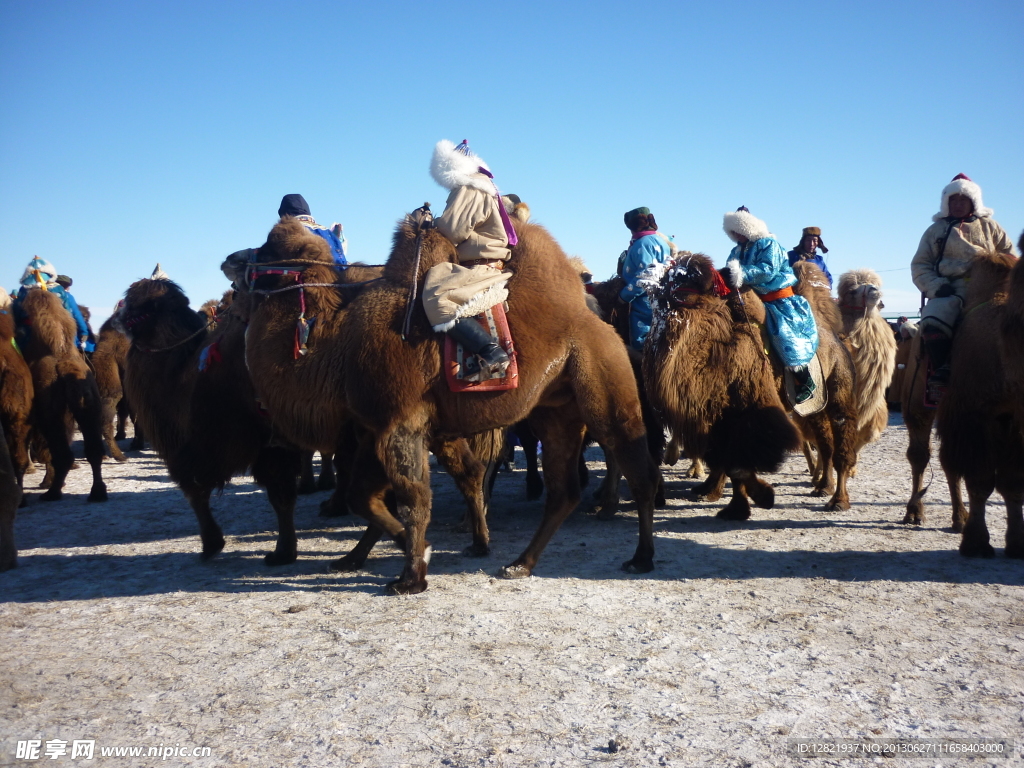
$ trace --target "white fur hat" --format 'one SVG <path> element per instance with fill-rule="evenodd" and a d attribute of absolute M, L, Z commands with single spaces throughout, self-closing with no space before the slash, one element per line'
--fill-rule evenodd
<path fill-rule="evenodd" d="M 993 210 L 983 206 L 981 187 L 964 174 L 960 173 L 942 190 L 941 205 L 941 211 L 933 217 L 933 221 L 938 221 L 950 215 L 948 202 L 950 197 L 955 194 L 964 195 L 972 201 L 974 208 L 974 215 L 981 217 L 988 217 L 993 215 Z"/>
<path fill-rule="evenodd" d="M 471 151 L 466 140 L 457 146 L 448 140 L 441 140 L 435 146 L 431 162 L 430 171 L 432 178 L 440 185 L 450 191 L 463 186 L 470 186 L 492 194 L 495 190 L 489 168 L 485 162 Z M 487 173 L 481 173 L 481 169 Z"/>
<path fill-rule="evenodd" d="M 158 262 L 149 279 L 154 280 L 171 280 L 168 274 L 162 270 L 160 263 Z"/>
<path fill-rule="evenodd" d="M 751 242 L 771 235 L 765 222 L 753 216 L 745 206 L 742 206 L 734 212 L 729 212 L 724 215 L 723 227 L 729 238 L 735 242 L 739 242 L 733 234 L 740 234 Z"/>

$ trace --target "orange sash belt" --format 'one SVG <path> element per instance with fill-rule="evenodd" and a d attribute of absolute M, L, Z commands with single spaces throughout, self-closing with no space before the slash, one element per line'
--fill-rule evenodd
<path fill-rule="evenodd" d="M 796 295 L 792 287 L 786 287 L 773 292 L 761 295 L 762 302 L 771 302 L 780 299 L 790 297 Z"/>

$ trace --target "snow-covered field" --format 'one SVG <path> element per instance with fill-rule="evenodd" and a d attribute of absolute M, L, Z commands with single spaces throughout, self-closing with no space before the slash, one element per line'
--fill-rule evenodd
<path fill-rule="evenodd" d="M 417 597 L 386 597 L 382 587 L 402 570 L 394 546 L 379 544 L 361 573 L 329 574 L 326 564 L 350 548 L 362 530 L 356 519 L 326 521 L 316 516 L 323 493 L 299 500 L 300 561 L 274 570 L 261 561 L 275 540 L 274 515 L 261 492 L 241 479 L 215 502 L 215 512 L 229 542 L 220 557 L 201 563 L 195 517 L 151 450 L 104 466 L 111 497 L 107 504 L 87 504 L 89 469 L 73 470 L 63 502 L 31 505 L 16 520 L 20 568 L 0 575 L 0 765 L 369 766 L 935 765 L 964 764 L 964 757 L 920 759 L 850 758 L 803 760 L 790 754 L 792 740 L 991 738 L 1020 742 L 1024 706 L 1024 562 L 1002 558 L 1003 506 L 997 496 L 989 516 L 998 557 L 985 561 L 960 558 L 940 472 L 929 490 L 929 524 L 917 530 L 900 525 L 909 488 L 905 430 L 896 415 L 880 441 L 864 450 L 848 513 L 823 513 L 821 499 L 811 498 L 802 457 L 793 457 L 775 477 L 777 505 L 742 524 L 715 520 L 718 507 L 680 500 L 685 462 L 665 469 L 670 505 L 656 513 L 656 572 L 633 577 L 618 570 L 636 546 L 636 517 L 628 507 L 609 523 L 575 511 L 527 581 L 502 581 L 493 575 L 523 549 L 539 521 L 543 502 L 525 502 L 524 470 L 499 475 L 491 511 L 493 553 L 482 560 L 461 555 L 469 535 L 457 530 L 464 506 L 449 478 L 436 472 L 430 589 Z M 111 747 L 155 749 L 160 757 L 101 756 Z M 18 759 L 18 742 L 39 741 L 39 760 Z M 93 741 L 94 759 L 71 758 L 75 741 Z M 603 471 L 599 450 L 591 449 L 592 488 Z M 970 765 L 1006 765 L 1021 758 L 973 760 Z M 31 490 L 41 474 L 25 478 Z"/>

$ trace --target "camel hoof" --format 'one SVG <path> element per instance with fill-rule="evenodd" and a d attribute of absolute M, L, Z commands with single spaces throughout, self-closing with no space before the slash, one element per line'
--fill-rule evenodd
<path fill-rule="evenodd" d="M 427 580 L 412 580 L 398 579 L 387 584 L 386 588 L 386 592 L 391 595 L 410 595 L 422 593 L 427 589 Z"/>
<path fill-rule="evenodd" d="M 773 486 L 766 485 L 762 488 L 755 489 L 753 493 L 750 493 L 750 498 L 757 507 L 764 509 L 772 509 L 775 501 L 775 492 Z"/>
<path fill-rule="evenodd" d="M 596 519 L 603 521 L 609 521 L 614 519 L 618 509 L 617 505 L 607 504 L 595 507 Z"/>
<path fill-rule="evenodd" d="M 285 553 L 281 553 L 276 550 L 264 556 L 265 565 L 272 567 L 291 564 L 297 561 L 297 552 Z"/>
<path fill-rule="evenodd" d="M 298 484 L 297 491 L 297 495 L 309 495 L 317 492 L 316 482 L 312 480 L 303 481 Z"/>
<path fill-rule="evenodd" d="M 912 525 L 921 525 L 924 521 L 924 516 L 923 511 L 908 508 L 908 510 L 902 522 L 903 524 Z"/>
<path fill-rule="evenodd" d="M 221 537 L 218 541 L 214 541 L 208 545 L 204 542 L 203 550 L 201 554 L 201 560 L 204 562 L 211 560 L 222 551 L 225 545 L 225 540 Z"/>
<path fill-rule="evenodd" d="M 365 562 L 365 558 L 356 558 L 351 553 L 329 563 L 329 571 L 334 572 L 351 572 L 359 570 Z"/>
<path fill-rule="evenodd" d="M 544 484 L 542 480 L 538 478 L 527 476 L 527 500 L 535 500 L 542 497 L 544 490 Z"/>
<path fill-rule="evenodd" d="M 346 516 L 350 513 L 346 505 L 335 505 L 332 499 L 326 499 L 320 503 L 319 510 L 319 517 L 326 518 Z"/>
<path fill-rule="evenodd" d="M 108 500 L 108 493 L 105 484 L 101 484 L 93 487 L 88 497 L 88 502 L 104 502 Z"/>
<path fill-rule="evenodd" d="M 490 549 L 488 544 L 475 542 L 467 547 L 462 552 L 463 555 L 469 557 L 484 557 L 490 555 Z"/>
<path fill-rule="evenodd" d="M 825 507 L 825 511 L 848 511 L 851 506 L 848 500 L 837 499 L 833 498 Z"/>
<path fill-rule="evenodd" d="M 621 567 L 623 571 L 633 574 L 640 574 L 652 572 L 654 569 L 653 559 L 645 558 L 635 558 L 625 562 Z"/>
<path fill-rule="evenodd" d="M 532 572 L 531 569 L 521 564 L 514 564 L 503 567 L 499 572 L 499 578 L 508 579 L 520 579 L 530 577 Z"/>
<path fill-rule="evenodd" d="M 828 490 L 824 488 L 814 488 L 809 495 L 813 497 L 823 497 L 829 494 Z"/>
<path fill-rule="evenodd" d="M 128 458 L 122 453 L 118 453 L 116 454 L 112 454 L 112 458 L 119 463 L 123 463 L 128 461 Z"/>
<path fill-rule="evenodd" d="M 961 543 L 959 547 L 959 551 L 962 556 L 969 557 L 993 558 L 995 554 L 994 548 L 986 541 L 980 541 L 976 542 L 965 539 Z"/>
<path fill-rule="evenodd" d="M 61 499 L 63 494 L 60 488 L 51 487 L 48 491 L 40 496 L 39 500 L 43 502 L 56 501 Z"/>
<path fill-rule="evenodd" d="M 667 505 L 667 501 L 665 493 L 663 487 L 659 487 L 656 493 L 654 503 L 655 507 L 659 509 L 665 508 Z"/>
<path fill-rule="evenodd" d="M 1024 559 L 1024 541 L 1019 541 L 1013 543 L 1007 542 L 1005 550 L 1005 556 L 1009 558 L 1018 559 Z"/>

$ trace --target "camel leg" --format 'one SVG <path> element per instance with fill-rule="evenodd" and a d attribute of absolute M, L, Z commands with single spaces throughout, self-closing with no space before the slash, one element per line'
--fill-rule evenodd
<path fill-rule="evenodd" d="M 337 482 L 333 459 L 333 454 L 320 451 L 321 460 L 320 473 L 317 479 L 316 487 L 318 491 L 331 490 L 337 487 Z"/>
<path fill-rule="evenodd" d="M 223 550 L 225 543 L 222 531 L 212 514 L 209 501 L 212 488 L 186 481 L 180 483 L 181 489 L 184 494 L 196 517 L 199 525 L 202 545 L 202 560 L 209 560 Z"/>
<path fill-rule="evenodd" d="M 809 473 L 812 477 L 812 483 L 816 483 L 818 480 L 818 469 L 810 441 L 805 439 L 802 442 L 803 453 L 807 464 Z"/>
<path fill-rule="evenodd" d="M 541 444 L 533 430 L 523 429 L 517 429 L 516 432 L 525 456 L 527 474 L 526 478 L 527 492 L 527 500 L 540 499 L 544 492 L 544 481 L 539 470 L 538 455 L 538 446 Z"/>
<path fill-rule="evenodd" d="M 20 476 L 12 460 L 3 429 L 0 426 L 0 573 L 17 567 L 17 551 L 14 538 L 14 523 L 17 508 L 21 500 Z"/>
<path fill-rule="evenodd" d="M 912 420 L 911 414 L 904 410 L 909 439 L 909 443 L 906 456 L 912 470 L 912 488 L 911 497 L 907 504 L 907 511 L 902 523 L 920 525 L 925 521 L 925 511 L 923 500 L 927 488 L 924 484 L 924 473 L 931 459 L 931 428 L 934 417 L 934 411 L 930 411 Z"/>
<path fill-rule="evenodd" d="M 262 449 L 253 466 L 253 475 L 255 482 L 266 489 L 268 498 L 277 516 L 278 526 L 278 537 L 275 550 L 264 557 L 265 562 L 269 567 L 294 563 L 297 558 L 297 538 L 294 522 L 294 513 L 297 495 L 295 478 L 300 469 L 301 456 L 298 451 L 277 447 Z"/>
<path fill-rule="evenodd" d="M 814 438 L 814 442 L 818 455 L 816 468 L 812 472 L 812 480 L 813 488 L 810 495 L 818 497 L 828 495 L 831 476 L 831 468 L 835 451 L 834 438 L 831 424 L 826 413 L 821 412 L 808 418 L 806 422 L 806 428 L 810 430 Z"/>
<path fill-rule="evenodd" d="M 698 457 L 691 458 L 691 464 L 686 476 L 687 478 L 699 480 L 707 475 L 708 471 L 707 467 L 702 458 Z"/>
<path fill-rule="evenodd" d="M 671 437 L 666 446 L 665 453 L 665 464 L 669 466 L 675 466 L 679 459 L 682 453 L 681 440 L 674 431 L 672 432 Z"/>
<path fill-rule="evenodd" d="M 619 487 L 622 476 L 622 472 L 619 464 L 613 453 L 602 446 L 602 450 L 605 455 L 606 473 L 604 478 L 594 494 L 595 504 L 593 511 L 597 513 L 597 518 L 601 520 L 610 520 L 614 518 L 620 502 Z"/>
<path fill-rule="evenodd" d="M 467 516 L 472 534 L 472 544 L 462 552 L 466 555 L 476 557 L 489 555 L 489 533 L 486 517 L 487 509 L 484 497 L 484 481 L 487 467 L 474 456 L 465 438 L 451 441 L 435 441 L 431 448 L 444 468 L 452 478 L 467 502 Z"/>
<path fill-rule="evenodd" d="M 961 533 L 968 517 L 968 513 L 964 505 L 962 496 L 959 476 L 949 471 L 945 471 L 948 487 L 950 494 L 952 506 L 952 513 L 951 530 L 956 533 Z"/>
<path fill-rule="evenodd" d="M 743 479 L 744 491 L 756 507 L 764 509 L 772 509 L 775 501 L 775 492 L 773 486 L 759 478 L 754 472 L 751 472 Z"/>
<path fill-rule="evenodd" d="M 649 449 L 649 442 L 641 439 L 628 440 L 627 435 L 622 434 L 623 439 L 615 444 L 614 452 L 630 487 L 631 493 L 636 504 L 639 521 L 639 536 L 637 548 L 633 557 L 622 565 L 623 570 L 632 573 L 647 573 L 654 569 L 654 550 L 653 527 L 654 508 L 659 498 L 664 505 L 664 492 L 663 479 L 657 464 L 648 450 L 642 450 L 646 441 Z"/>
<path fill-rule="evenodd" d="M 43 483 L 49 482 L 48 489 L 39 499 L 44 502 L 60 500 L 65 479 L 73 463 L 73 455 L 67 440 L 63 424 L 56 420 L 51 419 L 49 423 L 41 425 L 41 431 L 47 443 L 50 458 L 44 478 Z"/>
<path fill-rule="evenodd" d="M 377 457 L 384 467 L 393 488 L 398 512 L 406 530 L 406 563 L 401 576 L 387 585 L 389 594 L 415 594 L 427 590 L 427 571 L 431 550 L 425 536 L 431 515 L 431 495 L 427 443 L 423 424 L 415 426 L 400 422 L 378 436 L 376 443 Z"/>
<path fill-rule="evenodd" d="M 127 461 L 127 457 L 121 452 L 114 430 L 114 423 L 116 416 L 116 403 L 110 398 L 103 398 L 101 419 L 103 440 L 110 455 L 113 459 L 119 462 L 123 462 Z"/>
<path fill-rule="evenodd" d="M 523 578 L 531 575 L 540 555 L 555 533 L 580 500 L 580 490 L 577 469 L 578 456 L 583 444 L 584 426 L 580 420 L 566 418 L 565 414 L 546 408 L 537 408 L 530 416 L 530 426 L 540 438 L 544 447 L 544 461 L 547 492 L 544 515 L 541 524 L 527 547 L 513 563 L 502 568 L 499 575 L 504 578 Z"/>
<path fill-rule="evenodd" d="M 714 503 L 721 499 L 724 492 L 724 487 L 727 476 L 723 470 L 708 467 L 708 477 L 702 482 L 692 487 L 689 492 L 691 500 L 699 502 L 707 502 Z"/>
<path fill-rule="evenodd" d="M 741 521 L 749 519 L 751 515 L 750 505 L 746 493 L 745 482 L 750 473 L 742 470 L 729 475 L 733 488 L 733 495 L 728 505 L 718 512 L 716 517 L 721 519 Z"/>
<path fill-rule="evenodd" d="M 347 498 L 352 480 L 352 469 L 359 451 L 359 442 L 354 428 L 349 424 L 343 431 L 338 445 L 332 455 L 332 463 L 335 473 L 335 483 L 334 490 L 330 498 L 320 503 L 319 517 L 337 517 L 349 514 L 349 508 Z M 326 461 L 323 453 L 321 461 Z"/>
<path fill-rule="evenodd" d="M 991 545 L 986 520 L 986 509 L 987 501 L 995 487 L 995 481 L 994 472 L 986 476 L 966 478 L 969 504 L 969 514 L 964 528 L 959 550 L 960 554 L 967 557 L 993 557 L 995 553 L 994 549 Z"/>
<path fill-rule="evenodd" d="M 126 426 L 129 413 L 128 412 L 127 400 L 122 395 L 118 400 L 115 407 L 116 430 L 114 436 L 114 440 L 123 440 L 127 438 L 126 431 Z"/>
<path fill-rule="evenodd" d="M 301 451 L 300 475 L 297 492 L 302 495 L 307 495 L 317 492 L 316 480 L 313 468 L 314 451 Z"/>
<path fill-rule="evenodd" d="M 132 420 L 134 432 L 134 435 L 129 447 L 129 451 L 141 451 L 145 449 L 145 441 L 143 432 L 140 425 L 133 416 Z"/>
<path fill-rule="evenodd" d="M 823 487 L 828 488 L 831 482 L 831 467 L 835 468 L 835 492 L 825 507 L 825 511 L 845 511 L 850 509 L 850 502 L 847 484 L 849 478 L 856 465 L 857 419 L 853 406 L 849 404 L 844 407 L 843 403 L 850 403 L 853 393 L 850 397 L 836 396 L 831 398 L 826 408 L 828 414 L 833 448 L 831 461 L 825 465 L 827 477 Z"/>

